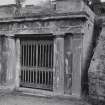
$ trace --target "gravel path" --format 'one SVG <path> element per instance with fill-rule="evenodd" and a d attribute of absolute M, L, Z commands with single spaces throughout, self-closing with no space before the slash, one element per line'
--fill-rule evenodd
<path fill-rule="evenodd" d="M 24 96 L 20 95 L 15 95 L 10 94 L 6 95 L 0 96 L 0 105 L 89 105 L 85 103 L 83 104 L 82 102 L 75 100 L 77 101 L 74 100 L 72 101 L 68 99 L 63 99 L 49 98 L 44 98 L 40 97 L 30 96 L 22 95 Z"/>

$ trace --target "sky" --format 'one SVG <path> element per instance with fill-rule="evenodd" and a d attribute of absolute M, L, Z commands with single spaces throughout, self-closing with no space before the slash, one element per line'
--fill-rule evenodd
<path fill-rule="evenodd" d="M 15 0 L 0 0 L 0 5 L 10 4 L 14 4 L 15 2 Z M 25 4 L 37 4 L 42 1 L 47 1 L 45 0 L 26 0 Z"/>
<path fill-rule="evenodd" d="M 0 0 L 0 5 L 10 4 L 14 4 L 16 2 L 13 0 Z M 45 0 L 26 0 L 26 3 L 24 4 L 37 4 L 41 1 L 47 1 Z M 103 3 L 105 0 L 101 0 Z"/>
<path fill-rule="evenodd" d="M 103 2 L 105 2 L 105 0 L 100 0 Z"/>

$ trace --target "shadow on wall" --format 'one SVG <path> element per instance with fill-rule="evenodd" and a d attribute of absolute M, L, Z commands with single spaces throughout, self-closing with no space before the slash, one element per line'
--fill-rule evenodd
<path fill-rule="evenodd" d="M 84 70 L 82 78 L 82 94 L 86 96 L 87 95 L 89 95 L 89 90 L 88 77 L 88 72 L 91 62 L 93 56 L 95 51 L 96 45 L 97 47 L 97 42 L 100 35 L 100 33 L 102 29 L 101 24 L 102 24 L 102 20 L 95 20 L 94 28 L 92 41 L 89 52 L 88 53 L 87 59 L 88 58 L 86 62 L 87 62 L 85 67 Z"/>

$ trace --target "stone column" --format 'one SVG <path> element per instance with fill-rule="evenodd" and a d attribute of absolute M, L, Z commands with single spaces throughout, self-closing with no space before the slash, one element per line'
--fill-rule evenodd
<path fill-rule="evenodd" d="M 72 95 L 79 96 L 81 95 L 81 71 L 82 67 L 81 69 L 82 63 L 82 40 L 81 36 L 73 36 L 72 43 L 72 50 L 73 56 L 72 71 Z"/>
<path fill-rule="evenodd" d="M 14 74 L 16 65 L 14 64 L 16 64 L 15 61 L 15 42 L 14 38 L 10 37 L 7 33 L 7 35 L 3 36 L 0 37 L 0 45 L 1 43 L 0 48 L 0 83 L 3 87 L 4 85 L 4 89 L 8 88 L 12 90 L 14 88 L 15 82 L 15 77 L 14 79 L 15 75 Z"/>
<path fill-rule="evenodd" d="M 16 53 L 15 49 L 16 51 L 15 46 L 15 39 L 11 37 L 7 37 L 6 39 L 6 43 L 8 47 L 7 50 L 7 79 L 6 77 L 8 85 L 9 86 L 15 86 L 15 79 L 16 75 L 15 77 L 16 63 Z"/>
<path fill-rule="evenodd" d="M 54 81 L 53 90 L 55 95 L 60 95 L 64 94 L 64 37 L 60 36 L 57 35 L 55 39 L 54 40 L 54 77 L 53 75 L 54 79 L 53 78 Z"/>
<path fill-rule="evenodd" d="M 20 39 L 17 38 L 16 41 L 16 76 L 15 80 L 16 84 L 16 88 L 18 88 L 20 83 L 20 71 L 21 67 L 20 60 Z"/>
<path fill-rule="evenodd" d="M 2 47 L 2 41 L 3 43 L 1 36 L 0 37 L 0 86 L 2 82 L 2 77 L 1 79 L 2 75 L 1 77 L 2 73 L 2 50 L 3 52 Z"/>
<path fill-rule="evenodd" d="M 1 47 L 2 51 L 2 55 L 1 53 L 2 57 L 1 68 L 1 82 L 2 84 L 6 83 L 6 79 L 7 67 L 7 58 L 8 54 L 7 56 L 8 52 L 8 47 L 7 40 L 5 36 L 3 36 L 1 37 L 2 43 L 1 42 L 2 46 L 2 49 Z"/>

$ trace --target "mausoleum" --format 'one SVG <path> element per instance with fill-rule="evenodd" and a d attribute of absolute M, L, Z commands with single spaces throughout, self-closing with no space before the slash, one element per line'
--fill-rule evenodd
<path fill-rule="evenodd" d="M 94 28 L 94 19 L 95 15 L 87 5 L 81 0 L 57 0 L 48 4 L 38 7 L 40 6 L 29 5 L 20 8 L 19 13 L 20 14 L 16 13 L 17 7 L 15 4 L 0 6 L 0 89 L 4 90 L 9 88 L 9 91 L 16 91 L 29 94 L 49 95 L 54 96 L 58 95 L 63 96 L 67 95 L 72 96 L 81 96 L 88 91 L 88 71 L 91 54 L 93 48 L 93 44 L 92 46 L 94 36 L 93 32 Z"/>

